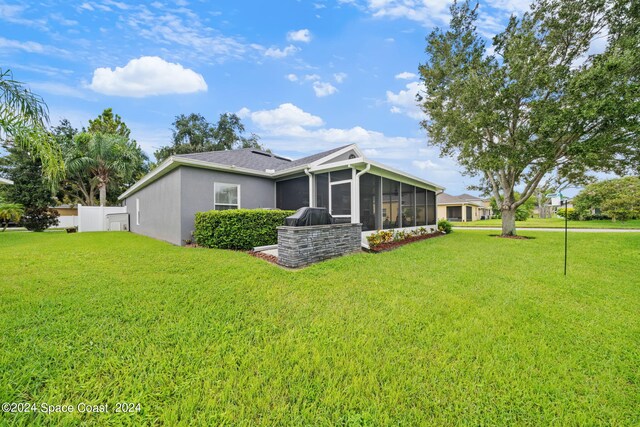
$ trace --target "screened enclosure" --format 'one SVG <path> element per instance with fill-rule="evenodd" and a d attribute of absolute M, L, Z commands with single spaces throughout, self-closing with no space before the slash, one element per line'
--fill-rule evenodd
<path fill-rule="evenodd" d="M 363 225 L 363 231 L 383 229 L 432 225 L 436 224 L 436 199 L 435 192 L 422 188 L 367 173 L 360 177 L 360 221 Z"/>
<path fill-rule="evenodd" d="M 285 210 L 296 210 L 300 208 L 309 206 L 309 178 L 306 176 L 276 182 L 276 207 Z"/>

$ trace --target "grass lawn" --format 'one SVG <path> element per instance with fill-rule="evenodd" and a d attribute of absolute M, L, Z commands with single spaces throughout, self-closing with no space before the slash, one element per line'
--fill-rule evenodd
<path fill-rule="evenodd" d="M 640 416 L 640 234 L 581 233 L 570 236 L 569 277 L 562 277 L 563 234 L 525 231 L 534 240 L 513 240 L 488 237 L 489 232 L 466 230 L 380 254 L 363 253 L 325 262 L 300 271 L 288 271 L 239 252 L 182 248 L 129 233 L 9 233 L 0 236 L 0 401 L 58 404 L 108 404 L 112 412 L 117 402 L 141 403 L 140 413 L 78 414 L 0 414 L 0 425 L 65 425 L 85 423 L 103 425 L 453 425 L 639 425 Z"/>
<path fill-rule="evenodd" d="M 593 220 L 589 221 L 568 221 L 568 228 L 586 228 L 588 229 L 595 228 L 630 229 L 640 229 L 640 220 L 617 221 L 613 222 L 609 220 Z M 563 218 L 531 218 L 526 221 L 516 221 L 516 228 L 564 228 L 565 222 Z M 484 220 L 467 222 L 459 222 L 451 223 L 456 227 L 502 227 L 501 219 Z"/>

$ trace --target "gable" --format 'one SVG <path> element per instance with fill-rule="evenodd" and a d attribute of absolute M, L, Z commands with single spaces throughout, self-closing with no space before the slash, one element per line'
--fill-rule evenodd
<path fill-rule="evenodd" d="M 359 157 L 359 155 L 356 151 L 352 149 L 353 150 L 348 150 L 348 151 L 337 156 L 333 157 L 328 160 L 321 163 L 318 165 L 325 165 L 338 162 L 345 161 L 350 159 L 354 159 Z"/>

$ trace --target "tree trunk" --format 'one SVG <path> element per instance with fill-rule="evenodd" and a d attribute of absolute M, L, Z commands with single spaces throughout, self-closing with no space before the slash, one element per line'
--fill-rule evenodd
<path fill-rule="evenodd" d="M 507 209 L 503 208 L 501 211 L 502 221 L 502 236 L 516 236 L 515 217 L 515 209 Z"/>
<path fill-rule="evenodd" d="M 102 183 L 101 183 L 99 187 L 100 195 L 100 206 L 105 206 L 106 204 L 106 184 Z"/>

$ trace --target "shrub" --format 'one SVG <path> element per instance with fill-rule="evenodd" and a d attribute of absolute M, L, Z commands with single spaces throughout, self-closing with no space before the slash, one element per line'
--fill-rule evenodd
<path fill-rule="evenodd" d="M 201 246 L 212 248 L 247 250 L 257 246 L 273 245 L 277 243 L 277 227 L 284 225 L 284 219 L 296 211 L 282 210 L 250 209 L 234 209 L 232 210 L 197 212 L 195 218 L 195 230 L 193 234 L 196 243 Z"/>
<path fill-rule="evenodd" d="M 392 242 L 394 239 L 394 232 L 391 230 L 380 230 L 375 233 L 371 234 L 366 237 L 370 247 L 375 247 L 381 244 L 386 243 Z"/>
<path fill-rule="evenodd" d="M 47 228 L 57 226 L 59 223 L 58 219 L 59 215 L 58 211 L 44 207 L 34 207 L 26 207 L 20 221 L 20 225 L 24 226 L 28 231 L 41 232 L 47 229 Z"/>
<path fill-rule="evenodd" d="M 567 208 L 567 219 L 573 221 L 581 220 L 580 213 L 573 208 Z M 557 211 L 557 215 L 563 218 L 564 218 L 565 214 L 565 209 L 564 207 L 560 207 Z"/>
<path fill-rule="evenodd" d="M 437 222 L 438 230 L 445 233 L 446 234 L 448 234 L 452 232 L 452 224 L 448 221 L 444 219 L 442 219 Z"/>

